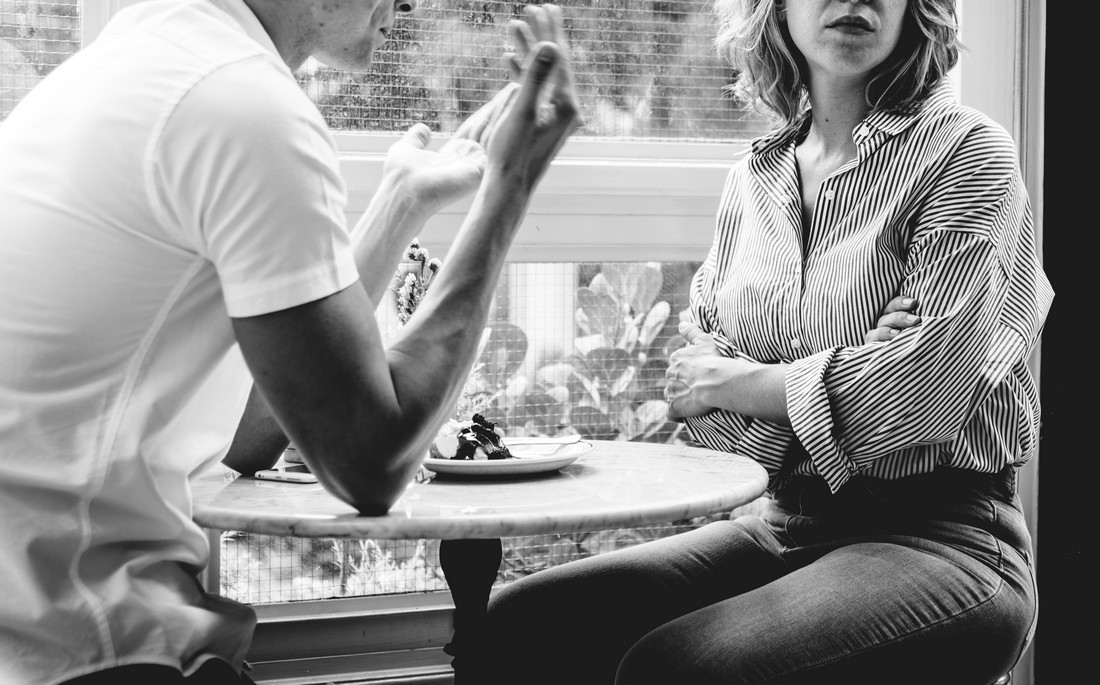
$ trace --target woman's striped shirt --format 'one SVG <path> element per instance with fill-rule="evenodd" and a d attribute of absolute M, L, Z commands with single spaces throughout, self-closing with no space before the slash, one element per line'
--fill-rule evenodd
<path fill-rule="evenodd" d="M 716 338 L 725 353 L 768 363 L 787 362 L 786 389 L 790 427 L 721 410 L 686 420 L 692 438 L 707 446 L 752 457 L 767 468 L 775 488 L 782 474 L 821 475 L 835 492 L 854 474 L 892 479 L 948 467 L 990 472 L 1027 462 L 1036 451 L 1040 416 L 1038 394 L 1026 361 L 1041 331 L 1054 293 L 1038 261 L 1032 218 L 1013 142 L 1005 130 L 980 112 L 957 104 L 945 82 L 916 114 L 871 114 L 853 133 L 859 154 L 822 182 L 812 223 L 804 237 L 795 145 L 805 125 L 754 141 L 751 152 L 730 170 L 718 213 L 714 242 L 691 287 L 691 311 L 697 323 Z M 865 343 L 863 339 L 894 295 L 917 297 L 922 322 L 887 342 Z"/>

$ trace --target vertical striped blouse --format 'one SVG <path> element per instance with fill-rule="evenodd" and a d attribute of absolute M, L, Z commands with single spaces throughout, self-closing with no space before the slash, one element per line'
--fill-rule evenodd
<path fill-rule="evenodd" d="M 767 363 L 790 362 L 785 384 L 791 427 L 721 410 L 686 420 L 691 437 L 701 444 L 754 458 L 769 470 L 773 490 L 785 474 L 820 475 L 835 492 L 854 474 L 892 479 L 948 467 L 990 472 L 1029 461 L 1037 449 L 1040 414 L 1038 394 L 1026 361 L 1041 332 L 1054 293 L 1038 261 L 1031 211 L 1012 139 L 1003 128 L 976 110 L 958 105 L 946 81 L 916 114 L 872 113 L 852 132 L 859 154 L 822 182 L 811 227 L 804 234 L 795 147 L 807 124 L 758 139 L 729 172 L 718 213 L 714 243 L 691 285 L 691 312 L 697 324 L 715 337 L 724 353 Z M 887 342 L 863 342 L 889 300 L 901 294 L 917 297 L 922 322 Z"/>

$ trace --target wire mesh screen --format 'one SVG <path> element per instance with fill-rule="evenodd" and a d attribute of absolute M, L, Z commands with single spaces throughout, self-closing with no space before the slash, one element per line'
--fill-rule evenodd
<path fill-rule="evenodd" d="M 681 440 L 682 425 L 667 421 L 663 391 L 668 355 L 684 342 L 678 333 L 678 323 L 687 306 L 688 287 L 699 262 L 616 262 L 594 263 L 566 262 L 509 263 L 500 277 L 478 359 L 472 367 L 454 418 L 467 419 L 476 412 L 497 423 L 509 436 L 579 434 L 588 439 L 669 442 Z M 385 335 L 393 335 L 399 325 L 392 298 L 378 308 Z"/>
<path fill-rule="evenodd" d="M 0 121 L 4 120 L 18 102 L 43 78 L 80 47 L 81 16 L 79 0 L 40 1 L 36 0 L 0 0 Z"/>
<path fill-rule="evenodd" d="M 731 82 L 732 72 L 717 55 L 713 44 L 716 28 L 709 0 L 563 0 L 558 3 L 563 9 L 584 124 L 573 136 L 641 140 L 740 140 L 763 131 L 762 121 L 725 96 L 723 88 Z M 444 134 L 453 133 L 461 121 L 492 97 L 508 79 L 499 57 L 509 45 L 508 20 L 520 16 L 526 3 L 477 0 L 442 2 L 428 0 L 415 14 L 398 17 L 389 41 L 377 52 L 369 72 L 339 72 L 311 59 L 298 77 L 333 129 L 347 131 L 402 131 L 419 121 Z"/>
<path fill-rule="evenodd" d="M 709 0 L 563 0 L 563 6 L 584 124 L 573 136 L 630 140 L 737 140 L 763 132 L 763 121 L 724 95 L 724 88 L 733 78 L 730 70 L 717 55 L 712 42 L 715 31 Z M 415 15 L 398 17 L 390 40 L 378 51 L 368 72 L 338 71 L 310 59 L 298 73 L 299 82 L 335 131 L 400 132 L 419 121 L 443 134 L 453 133 L 461 121 L 492 97 L 508 79 L 499 57 L 509 47 L 508 20 L 521 14 L 525 3 L 476 0 L 457 2 L 425 2 Z M 80 0 L 0 0 L 0 122 L 32 87 L 80 47 Z"/>
<path fill-rule="evenodd" d="M 253 605 L 301 601 L 445 591 L 449 589 L 439 563 L 439 540 L 392 540 L 276 537 L 226 531 L 221 537 L 221 558 L 220 595 Z M 624 548 L 694 529 L 714 520 L 728 519 L 759 510 L 763 499 L 744 506 L 705 517 L 642 527 L 563 534 L 502 538 L 502 560 L 494 586 L 501 586 L 538 571 L 575 560 Z"/>
<path fill-rule="evenodd" d="M 686 443 L 680 424 L 667 421 L 663 393 L 664 372 L 669 354 L 683 343 L 676 330 L 698 262 L 653 262 L 577 263 L 510 263 L 498 283 L 481 354 L 472 368 L 455 416 L 467 419 L 474 410 L 497 422 L 507 436 L 579 434 L 591 439 Z M 411 541 L 283 538 L 232 532 L 222 535 L 221 593 L 249 604 L 446 590 L 447 586 L 438 562 L 438 540 Z M 636 528 L 506 538 L 497 584 L 507 583 L 544 568 L 688 530 L 715 519 L 727 518 L 758 507 L 759 502 L 708 517 Z M 378 316 L 385 336 L 393 336 L 400 327 L 397 292 L 405 279 L 395 278 L 392 295 L 379 306 Z"/>

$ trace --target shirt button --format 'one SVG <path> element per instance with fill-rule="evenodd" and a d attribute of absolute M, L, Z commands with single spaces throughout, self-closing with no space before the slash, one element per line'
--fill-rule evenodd
<path fill-rule="evenodd" d="M 825 190 L 825 199 L 828 201 L 832 201 L 835 196 L 835 190 L 831 189 Z"/>
<path fill-rule="evenodd" d="M 797 338 L 792 338 L 790 342 L 791 348 L 796 350 L 800 349 L 802 345 L 801 341 Z"/>
<path fill-rule="evenodd" d="M 867 125 L 861 125 L 857 131 L 857 135 L 862 137 L 869 135 L 870 130 Z"/>

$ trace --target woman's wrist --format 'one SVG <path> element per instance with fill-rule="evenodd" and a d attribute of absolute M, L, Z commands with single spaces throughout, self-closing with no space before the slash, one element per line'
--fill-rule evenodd
<path fill-rule="evenodd" d="M 789 364 L 781 363 L 770 364 L 741 361 L 745 366 L 744 384 L 748 403 L 747 410 L 751 415 L 761 419 L 786 425 L 790 424 L 786 401 L 785 376 Z"/>
<path fill-rule="evenodd" d="M 724 369 L 719 381 L 699 389 L 701 401 L 710 406 L 747 416 L 789 425 L 786 408 L 785 375 L 787 364 L 767 364 L 740 358 L 728 358 L 723 365 Z"/>

